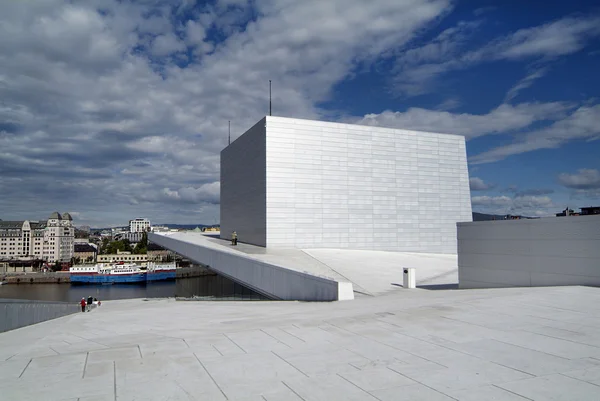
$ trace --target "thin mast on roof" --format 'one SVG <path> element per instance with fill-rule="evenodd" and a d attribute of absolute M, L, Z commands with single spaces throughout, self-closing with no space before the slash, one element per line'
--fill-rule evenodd
<path fill-rule="evenodd" d="M 232 144 L 231 143 L 230 125 L 230 120 L 228 121 L 229 127 L 228 141 L 228 145 Z"/>
<path fill-rule="evenodd" d="M 272 114 L 272 109 L 271 92 L 271 80 L 269 80 L 269 116 L 273 115 Z"/>

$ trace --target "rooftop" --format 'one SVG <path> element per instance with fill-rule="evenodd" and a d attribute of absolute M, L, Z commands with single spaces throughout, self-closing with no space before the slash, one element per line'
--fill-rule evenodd
<path fill-rule="evenodd" d="M 147 245 L 147 251 L 165 251 L 166 249 L 157 244 L 156 244 L 149 242 Z"/>
<path fill-rule="evenodd" d="M 0 229 L 22 229 L 23 225 L 25 221 L 1 221 L 0 219 Z M 30 227 L 32 229 L 42 229 L 46 228 L 47 224 L 46 220 L 42 222 L 36 221 L 29 221 Z"/>
<path fill-rule="evenodd" d="M 398 289 L 377 297 L 362 297 L 354 301 L 326 303 L 276 302 L 178 302 L 174 300 L 135 300 L 103 302 L 101 307 L 90 313 L 81 313 L 0 334 L 0 392 L 8 399 L 87 399 L 104 400 L 127 399 L 160 400 L 423 400 L 598 400 L 600 392 L 600 290 L 586 287 L 430 291 Z"/>
<path fill-rule="evenodd" d="M 62 217 L 59 212 L 53 212 L 49 217 L 49 219 L 53 219 L 62 220 Z"/>
<path fill-rule="evenodd" d="M 156 235 L 166 236 L 200 246 L 222 251 L 239 253 L 246 257 L 290 269 L 343 282 L 352 282 L 355 291 L 368 295 L 378 295 L 397 289 L 403 280 L 401 268 L 411 267 L 416 269 L 417 282 L 421 286 L 458 286 L 458 266 L 457 255 L 445 254 L 397 252 L 339 249 L 314 249 L 268 248 L 241 243 L 232 248 L 229 240 L 221 239 L 214 235 L 189 232 L 156 233 Z"/>
<path fill-rule="evenodd" d="M 75 243 L 74 246 L 74 252 L 92 252 L 97 253 L 97 249 L 93 246 L 88 243 Z"/>

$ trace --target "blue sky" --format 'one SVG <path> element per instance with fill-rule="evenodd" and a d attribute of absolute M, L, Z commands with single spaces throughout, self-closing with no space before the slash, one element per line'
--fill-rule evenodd
<path fill-rule="evenodd" d="M 95 226 L 125 224 L 131 218 L 144 215 L 157 223 L 218 223 L 219 153 L 227 141 L 227 121 L 232 120 L 232 137 L 238 136 L 268 112 L 268 79 L 273 81 L 274 115 L 319 119 L 461 134 L 466 136 L 474 211 L 547 216 L 564 209 L 600 204 L 600 8 L 594 1 L 566 1 L 338 0 L 216 0 L 205 2 L 182 0 L 132 2 L 128 1 L 90 0 L 85 2 L 0 0 L 0 205 L 0 219 L 42 219 L 55 210 L 72 212 L 77 223 Z"/>

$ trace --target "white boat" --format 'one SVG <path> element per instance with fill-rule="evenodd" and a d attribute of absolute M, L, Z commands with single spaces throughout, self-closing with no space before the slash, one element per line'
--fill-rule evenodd
<path fill-rule="evenodd" d="M 93 266 L 75 266 L 70 268 L 71 283 L 94 283 L 103 284 L 126 283 L 140 283 L 150 281 L 171 280 L 176 278 L 176 263 L 159 263 L 149 262 L 146 269 L 133 263 L 125 263 L 121 262 L 114 264 L 97 264 Z"/>
<path fill-rule="evenodd" d="M 176 279 L 176 271 L 177 267 L 175 262 L 167 263 L 160 264 L 160 263 L 149 262 L 147 266 L 147 275 L 146 277 L 147 281 L 151 281 L 168 280 Z"/>
<path fill-rule="evenodd" d="M 76 266 L 70 268 L 71 283 L 98 283 L 102 284 L 123 283 L 138 283 L 146 281 L 146 272 L 139 266 L 133 263 L 101 264 L 93 266 Z"/>

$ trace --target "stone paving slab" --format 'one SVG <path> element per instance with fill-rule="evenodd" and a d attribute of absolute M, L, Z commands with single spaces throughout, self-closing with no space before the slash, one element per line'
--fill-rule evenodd
<path fill-rule="evenodd" d="M 0 400 L 267 400 L 381 400 L 508 400 L 600 400 L 600 289 L 583 287 L 545 288 L 436 291 L 402 290 L 374 297 L 364 297 L 351 302 L 319 303 L 281 302 L 178 302 L 173 299 L 108 301 L 92 313 L 78 314 L 0 334 Z"/>

